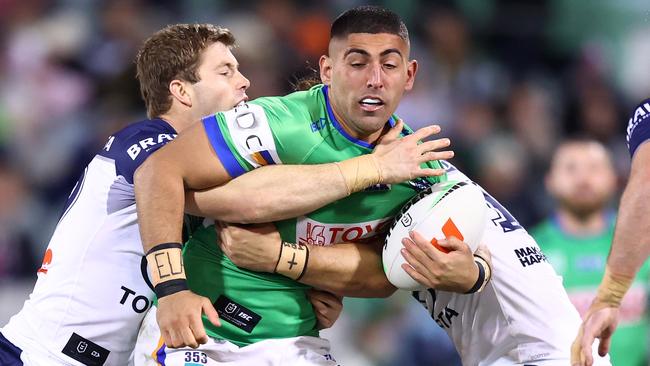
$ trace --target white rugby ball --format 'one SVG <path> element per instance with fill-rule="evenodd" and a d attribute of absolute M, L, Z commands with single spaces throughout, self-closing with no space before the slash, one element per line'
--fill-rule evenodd
<path fill-rule="evenodd" d="M 389 281 L 398 288 L 408 290 L 416 290 L 424 287 L 416 281 L 402 268 L 402 264 L 407 262 L 399 251 L 403 248 L 402 239 L 409 236 L 409 232 L 413 230 L 417 231 L 436 247 L 436 241 L 450 236 L 455 236 L 468 244 L 472 252 L 476 250 L 480 243 L 486 225 L 487 213 L 487 206 L 481 188 L 469 181 L 448 181 L 433 185 L 410 200 L 397 214 L 386 239 L 382 254 L 384 271 Z"/>

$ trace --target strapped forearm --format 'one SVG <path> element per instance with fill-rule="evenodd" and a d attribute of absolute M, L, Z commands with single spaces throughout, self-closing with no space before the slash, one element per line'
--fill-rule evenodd
<path fill-rule="evenodd" d="M 594 303 L 604 306 L 611 307 L 619 307 L 625 294 L 631 286 L 634 279 L 634 276 L 616 274 L 607 266 L 605 272 L 603 279 L 599 287 Z"/>
<path fill-rule="evenodd" d="M 151 280 L 154 287 L 154 291 L 158 299 L 181 291 L 188 290 L 186 275 L 184 269 L 182 254 L 182 244 L 178 243 L 162 243 L 155 246 L 146 253 L 146 257 Z"/>
<path fill-rule="evenodd" d="M 343 296 L 360 297 L 386 297 L 392 294 L 395 290 L 386 277 L 382 268 L 381 254 L 369 244 L 340 243 L 330 246 L 302 245 L 308 252 L 308 256 L 295 255 L 290 258 L 286 254 L 281 256 L 276 267 L 276 272 L 313 287 Z M 283 243 L 283 245 L 292 246 L 297 244 Z M 306 258 L 305 262 L 300 260 Z M 282 251 L 286 253 L 286 249 Z"/>
<path fill-rule="evenodd" d="M 372 155 L 364 155 L 336 163 L 309 165 L 273 165 L 260 168 L 242 175 L 222 186 L 199 192 L 188 192 L 187 196 L 186 209 L 189 213 L 233 223 L 258 223 L 282 220 L 303 215 L 372 185 L 380 183 L 381 179 L 380 169 Z M 273 187 L 272 194 L 268 191 L 268 187 Z"/>
<path fill-rule="evenodd" d="M 630 177 L 621 199 L 614 236 L 607 263 L 606 271 L 594 302 L 612 307 L 619 307 L 623 297 L 631 285 L 637 272 L 650 255 L 650 239 L 647 234 L 650 230 L 650 185 L 650 143 L 644 143 L 637 150 L 633 158 Z"/>

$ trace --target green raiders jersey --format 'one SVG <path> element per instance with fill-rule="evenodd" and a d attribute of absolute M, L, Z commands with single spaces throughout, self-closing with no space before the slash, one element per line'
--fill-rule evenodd
<path fill-rule="evenodd" d="M 258 167 L 270 164 L 315 164 L 336 162 L 371 152 L 374 146 L 349 136 L 336 119 L 329 105 L 326 86 L 318 85 L 307 91 L 298 92 L 282 97 L 261 98 L 229 111 L 204 118 L 203 124 L 212 147 L 229 174 L 233 178 Z M 264 339 L 317 335 L 315 314 L 305 294 L 309 287 L 279 275 L 253 272 L 236 267 L 218 249 L 214 227 L 207 227 L 195 233 L 186 246 L 184 257 L 190 289 L 213 300 L 222 320 L 222 327 L 215 327 L 204 318 L 204 323 L 210 336 L 227 340 L 243 346 Z M 328 205 L 307 215 L 275 223 L 284 241 L 326 245 L 344 242 L 382 240 L 393 217 L 410 198 L 430 185 L 447 178 L 443 177 L 433 179 L 419 179 L 399 184 L 374 186 Z M 437 161 L 426 164 L 432 168 L 441 168 Z M 395 124 L 395 117 L 390 117 L 389 124 Z M 411 134 L 410 130 L 405 128 L 402 134 Z M 324 187 L 314 186 L 314 191 Z M 263 195 L 273 194 L 270 190 Z"/>
<path fill-rule="evenodd" d="M 597 292 L 597 288 L 603 276 L 608 254 L 613 237 L 615 220 L 613 215 L 608 216 L 609 224 L 606 231 L 598 235 L 582 237 L 572 236 L 564 232 L 556 218 L 551 218 L 541 223 L 531 231 L 531 235 L 535 238 L 550 263 L 563 278 L 563 283 L 572 302 L 582 316 L 584 316 Z M 610 355 L 613 365 L 626 365 L 635 366 L 645 364 L 647 353 L 647 334 L 649 329 L 646 314 L 647 290 L 649 267 L 647 261 L 639 272 L 635 281 L 623 301 L 620 311 L 620 323 L 612 339 Z"/>

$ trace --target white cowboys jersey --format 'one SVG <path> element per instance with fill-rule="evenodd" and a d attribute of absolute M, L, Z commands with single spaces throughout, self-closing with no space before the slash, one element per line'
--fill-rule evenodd
<path fill-rule="evenodd" d="M 33 353 L 51 360 L 44 364 L 99 365 L 127 366 L 143 317 L 150 306 L 153 293 L 146 278 L 146 269 L 137 221 L 133 177 L 135 170 L 148 156 L 176 136 L 176 131 L 163 120 L 146 120 L 129 126 L 110 137 L 104 148 L 91 161 L 71 193 L 61 218 L 50 241 L 34 290 L 20 312 L 11 318 L 9 322 L 0 332 L 11 342 L 23 350 L 27 357 Z"/>
<path fill-rule="evenodd" d="M 534 240 L 494 198 L 485 192 L 486 201 L 490 209 L 482 243 L 487 246 L 492 255 L 493 273 L 492 280 L 481 293 L 467 295 L 431 290 L 415 291 L 413 296 L 424 305 L 438 325 L 446 331 L 453 341 L 465 365 L 569 365 L 570 348 L 581 322 L 581 318 L 569 299 L 562 285 L 562 278 L 556 274 Z M 450 164 L 444 162 L 449 178 L 453 180 L 470 180 Z M 609 365 L 608 361 L 599 358 L 595 365 Z"/>

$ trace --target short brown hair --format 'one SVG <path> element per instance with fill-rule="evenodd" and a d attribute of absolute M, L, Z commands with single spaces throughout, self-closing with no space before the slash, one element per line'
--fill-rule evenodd
<path fill-rule="evenodd" d="M 169 90 L 169 85 L 172 80 L 179 79 L 194 83 L 200 80 L 197 71 L 200 61 L 201 52 L 214 43 L 220 42 L 229 47 L 234 47 L 235 39 L 232 33 L 227 29 L 210 24 L 176 24 L 167 26 L 155 33 L 145 41 L 138 53 L 136 59 L 137 72 L 136 76 L 139 81 L 141 93 L 147 109 L 148 118 L 158 117 L 171 109 L 172 99 Z"/>

